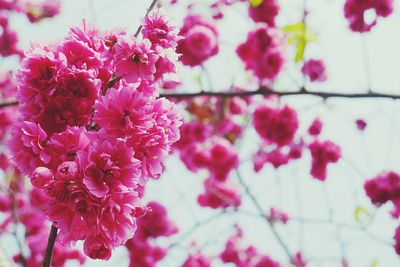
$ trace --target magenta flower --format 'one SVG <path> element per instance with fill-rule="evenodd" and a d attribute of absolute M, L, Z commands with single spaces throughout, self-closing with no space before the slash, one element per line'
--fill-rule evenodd
<path fill-rule="evenodd" d="M 282 70 L 284 62 L 283 50 L 282 46 L 281 37 L 276 30 L 269 28 L 264 24 L 258 24 L 255 30 L 249 33 L 245 42 L 241 44 L 237 47 L 236 52 L 244 64 L 246 70 L 251 70 L 257 78 L 261 81 L 266 79 L 270 80 L 274 80 L 281 70 Z"/>
<path fill-rule="evenodd" d="M 275 25 L 275 18 L 278 14 L 280 10 L 279 3 L 275 0 L 263 0 L 260 5 L 256 6 L 252 6 L 250 3 L 249 10 L 249 14 L 253 21 L 258 22 L 263 22 L 268 24 L 268 26 L 274 27 Z"/>
<path fill-rule="evenodd" d="M 91 194 L 97 197 L 102 198 L 106 196 L 107 194 L 115 192 L 123 192 L 131 188 L 135 188 L 136 185 L 140 176 L 139 161 L 133 158 L 133 151 L 127 147 L 125 143 L 120 141 L 114 142 L 100 140 L 92 140 L 93 144 L 89 147 L 88 152 L 79 151 L 77 157 L 83 172 L 83 183 Z"/>
<path fill-rule="evenodd" d="M 321 60 L 314 59 L 310 59 L 305 62 L 301 69 L 301 72 L 310 79 L 311 82 L 322 82 L 326 80 L 327 78 L 325 65 L 323 61 Z"/>
<path fill-rule="evenodd" d="M 154 81 L 154 75 L 156 72 L 156 62 L 159 57 L 151 48 L 151 42 L 147 39 L 140 41 L 135 38 L 120 38 L 114 47 L 115 51 L 114 60 L 116 76 L 122 77 L 128 82 L 133 83 L 141 80 L 145 80 Z"/>
<path fill-rule="evenodd" d="M 153 46 L 157 45 L 165 48 L 177 48 L 177 41 L 183 38 L 178 35 L 179 31 L 177 27 L 173 25 L 162 15 L 155 13 L 145 17 L 144 22 L 142 33 L 144 38 L 149 39 Z"/>
<path fill-rule="evenodd" d="M 190 15 L 185 18 L 183 27 L 181 29 L 179 34 L 185 38 L 178 42 L 177 52 L 181 54 L 180 61 L 185 65 L 192 66 L 200 65 L 209 58 L 217 54 L 219 50 L 218 39 L 218 32 L 215 26 L 199 15 Z"/>
<path fill-rule="evenodd" d="M 268 102 L 264 102 L 257 107 L 253 114 L 254 126 L 258 134 L 266 141 L 270 143 L 274 143 L 279 146 L 283 146 L 291 143 L 294 138 L 299 125 L 297 114 L 293 109 L 287 106 L 280 108 L 275 108 L 269 105 Z"/>
<path fill-rule="evenodd" d="M 46 143 L 48 139 L 46 134 L 42 128 L 38 125 L 34 123 L 26 121 L 21 122 L 17 122 L 13 130 L 12 136 L 8 144 L 14 160 L 20 169 L 24 174 L 29 175 L 38 167 L 46 164 L 50 161 L 50 157 L 45 149 Z"/>

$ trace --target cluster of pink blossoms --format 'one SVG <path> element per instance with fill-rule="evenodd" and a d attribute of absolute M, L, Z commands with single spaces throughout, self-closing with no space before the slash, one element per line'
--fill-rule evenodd
<path fill-rule="evenodd" d="M 355 32 L 367 32 L 371 30 L 377 23 L 378 17 L 386 17 L 390 15 L 393 11 L 393 0 L 365 0 L 361 1 L 357 0 L 347 0 L 344 7 L 344 14 L 349 23 L 350 29 Z M 373 10 L 374 14 L 369 14 L 373 17 L 371 21 L 366 21 L 367 14 L 366 12 Z"/>
<path fill-rule="evenodd" d="M 261 82 L 265 80 L 274 80 L 282 69 L 284 63 L 283 46 L 282 38 L 276 29 L 268 27 L 267 24 L 259 23 L 253 31 L 249 32 L 246 41 L 237 47 L 236 52 L 245 65 L 245 69 L 253 72 L 253 73 Z"/>
<path fill-rule="evenodd" d="M 266 142 L 275 144 L 278 146 L 283 146 L 288 144 L 292 142 L 295 136 L 295 134 L 299 126 L 299 123 L 296 111 L 288 106 L 280 107 L 275 107 L 271 105 L 271 101 L 266 100 L 255 109 L 253 116 L 253 121 L 255 129 L 257 132 Z"/>
<path fill-rule="evenodd" d="M 156 266 L 156 264 L 164 258 L 167 252 L 166 248 L 159 246 L 153 245 L 153 241 L 160 237 L 168 237 L 178 232 L 178 230 L 174 223 L 167 218 L 167 210 L 160 203 L 154 202 L 149 202 L 144 210 L 144 216 L 137 219 L 137 230 L 135 236 L 127 241 L 126 246 L 128 250 L 130 258 L 130 265 L 128 266 L 134 267 L 138 266 L 143 267 L 151 267 Z"/>
<path fill-rule="evenodd" d="M 324 62 L 321 60 L 314 59 L 310 59 L 305 62 L 301 69 L 301 71 L 304 75 L 308 77 L 311 82 L 322 82 L 326 80 L 327 78 L 326 70 Z"/>
<path fill-rule="evenodd" d="M 388 202 L 392 202 L 394 206 L 394 209 L 391 213 L 393 218 L 400 218 L 400 175 L 395 172 L 391 171 L 389 172 L 384 172 L 378 175 L 371 179 L 367 180 L 364 184 L 364 188 L 368 197 L 370 198 L 371 202 L 377 206 L 383 205 Z M 396 253 L 400 255 L 400 225 L 396 230 L 394 236 L 395 243 L 394 246 Z"/>
<path fill-rule="evenodd" d="M 311 153 L 312 159 L 311 175 L 315 178 L 322 181 L 326 179 L 327 175 L 327 166 L 331 163 L 336 163 L 340 159 L 341 155 L 341 150 L 339 146 L 334 143 L 330 141 L 322 141 L 316 140 L 308 146 Z"/>
<path fill-rule="evenodd" d="M 216 27 L 212 23 L 208 21 L 203 17 L 199 15 L 188 15 L 184 20 L 184 24 L 180 30 L 179 34 L 184 37 L 184 38 L 179 41 L 178 44 L 177 52 L 181 54 L 180 61 L 185 65 L 191 66 L 191 67 L 195 66 L 200 65 L 205 61 L 219 52 L 218 36 L 218 32 Z"/>
<path fill-rule="evenodd" d="M 322 122 L 318 119 L 313 121 L 308 130 L 308 134 L 312 137 L 310 141 L 305 141 L 302 137 L 298 142 L 295 138 L 299 125 L 296 111 L 287 106 L 281 107 L 275 105 L 273 99 L 267 99 L 255 109 L 253 116 L 253 123 L 256 131 L 263 140 L 263 144 L 253 158 L 254 169 L 257 173 L 263 168 L 266 163 L 270 163 L 274 168 L 278 168 L 289 163 L 291 161 L 301 158 L 304 149 L 307 148 L 310 152 L 312 160 L 311 169 L 311 176 L 322 181 L 326 179 L 327 175 L 327 168 L 328 164 L 337 162 L 341 156 L 341 151 L 340 147 L 331 141 L 320 141 L 318 137 L 322 130 Z"/>
<path fill-rule="evenodd" d="M 24 184 L 24 176 L 9 160 L 9 155 L 2 153 L 0 157 L 0 167 L 3 172 L 7 174 L 7 179 L 2 180 L 2 185 L 0 193 L 0 210 L 2 214 L 0 225 L 1 235 L 7 235 L 13 232 L 18 239 L 18 232 L 22 224 L 24 231 L 23 240 L 18 241 L 25 245 L 24 249 L 13 256 L 14 262 L 28 267 L 41 266 L 46 248 L 46 244 L 50 227 L 45 215 L 44 210 L 49 200 L 43 191 L 36 188 L 27 188 Z M 80 264 L 84 264 L 85 258 L 78 250 L 69 248 L 61 243 L 56 243 L 54 248 L 52 266 L 57 267 L 62 267 L 70 260 L 77 260 Z"/>
<path fill-rule="evenodd" d="M 184 123 L 181 129 L 181 138 L 175 145 L 176 150 L 179 152 L 181 160 L 190 171 L 195 172 L 203 169 L 208 170 L 210 176 L 204 180 L 204 191 L 196 198 L 201 207 L 219 208 L 238 207 L 241 203 L 239 191 L 237 187 L 229 181 L 229 177 L 232 171 L 238 167 L 239 163 L 239 159 L 238 154 L 234 147 L 234 143 L 241 135 L 243 130 L 243 126 L 240 122 L 248 112 L 249 99 L 234 98 L 224 101 L 218 98 L 206 97 L 200 97 L 181 104 L 186 104 L 186 110 L 191 114 L 192 120 Z"/>
<path fill-rule="evenodd" d="M 110 259 L 112 249 L 123 244 L 134 235 L 136 228 L 136 217 L 141 216 L 144 210 L 140 201 L 147 179 L 157 179 L 164 170 L 164 162 L 170 151 L 171 145 L 179 139 L 180 118 L 173 103 L 157 96 L 155 86 L 162 82 L 164 74 L 175 72 L 176 49 L 178 37 L 173 33 L 174 29 L 162 16 L 154 15 L 144 20 L 142 40 L 121 30 L 103 34 L 93 27 L 84 24 L 82 28 L 73 28 L 63 42 L 52 46 L 34 47 L 23 61 L 21 70 L 18 74 L 18 99 L 21 109 L 21 120 L 15 125 L 9 145 L 14 160 L 22 172 L 31 178 L 32 185 L 44 191 L 49 200 L 45 209 L 48 217 L 60 231 L 57 240 L 65 244 L 83 240 L 85 254 L 92 258 Z"/>
<path fill-rule="evenodd" d="M 222 251 L 220 255 L 220 259 L 225 263 L 229 263 L 235 266 L 240 267 L 279 267 L 282 266 L 267 255 L 263 255 L 259 253 L 257 249 L 253 246 L 244 246 L 242 241 L 243 237 L 243 232 L 241 228 L 237 227 L 235 233 L 226 242 L 224 251 Z"/>
<path fill-rule="evenodd" d="M 275 18 L 278 14 L 280 10 L 279 3 L 275 0 L 263 0 L 260 4 L 256 6 L 252 6 L 252 4 L 249 4 L 249 14 L 252 20 L 256 22 L 263 22 L 267 24 L 268 24 L 268 26 L 274 27 L 275 25 Z"/>

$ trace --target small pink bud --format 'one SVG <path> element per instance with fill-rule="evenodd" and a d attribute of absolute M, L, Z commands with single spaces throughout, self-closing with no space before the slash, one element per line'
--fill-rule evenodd
<path fill-rule="evenodd" d="M 37 187 L 41 189 L 43 188 L 46 183 L 53 179 L 53 175 L 52 171 L 45 167 L 37 167 L 34 171 L 30 179 L 33 186 Z"/>

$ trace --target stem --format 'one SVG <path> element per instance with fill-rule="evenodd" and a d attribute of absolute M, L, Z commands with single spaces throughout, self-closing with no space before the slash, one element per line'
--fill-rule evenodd
<path fill-rule="evenodd" d="M 149 7 L 148 7 L 147 11 L 145 15 L 145 19 L 148 16 L 151 11 L 155 6 L 158 0 L 153 0 Z M 138 36 L 143 27 L 143 25 L 140 25 L 134 35 L 135 37 L 139 37 Z"/>
<path fill-rule="evenodd" d="M 236 170 L 238 180 L 241 185 L 244 189 L 246 194 L 250 199 L 253 204 L 259 213 L 259 215 L 263 217 L 270 228 L 273 234 L 277 241 L 280 245 L 288 258 L 292 264 L 294 261 L 292 255 L 288 247 L 276 229 L 274 225 L 265 214 L 265 212 L 259 203 L 256 197 L 251 193 L 250 189 L 244 180 L 240 173 L 239 169 Z"/>
<path fill-rule="evenodd" d="M 48 240 L 47 246 L 43 263 L 42 267 L 50 267 L 51 262 L 52 258 L 53 250 L 55 242 L 57 235 L 58 229 L 53 225 L 52 224 Z"/>

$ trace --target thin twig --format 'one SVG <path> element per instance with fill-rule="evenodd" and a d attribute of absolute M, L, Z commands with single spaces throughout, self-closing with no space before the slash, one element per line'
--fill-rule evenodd
<path fill-rule="evenodd" d="M 251 193 L 250 189 L 244 180 L 240 173 L 239 169 L 237 169 L 236 172 L 238 180 L 241 185 L 244 189 L 246 194 L 249 198 L 259 213 L 259 215 L 265 218 L 265 222 L 267 223 L 271 230 L 278 243 L 279 243 L 291 263 L 294 263 L 293 257 L 288 247 L 278 232 L 275 228 L 274 224 L 270 221 L 264 210 L 259 203 L 256 197 Z"/>
<path fill-rule="evenodd" d="M 145 15 L 145 19 L 148 16 L 151 11 L 155 6 L 158 0 L 153 0 L 150 6 L 149 6 Z M 143 27 L 143 25 L 140 25 L 134 35 L 135 37 L 139 37 L 138 36 Z"/>

